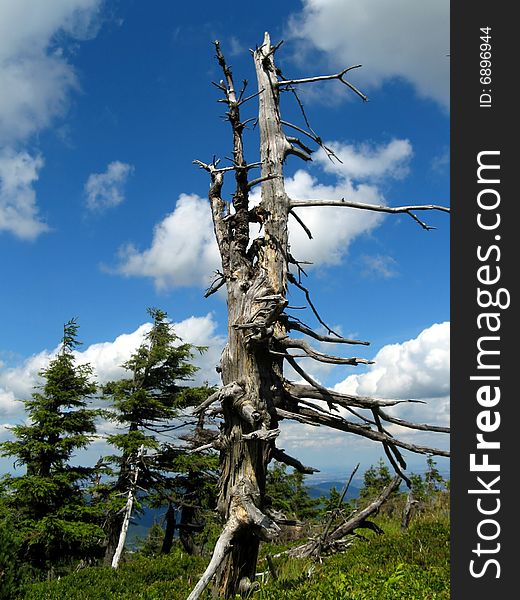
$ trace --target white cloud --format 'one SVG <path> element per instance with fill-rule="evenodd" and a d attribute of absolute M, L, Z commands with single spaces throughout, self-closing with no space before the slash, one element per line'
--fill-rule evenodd
<path fill-rule="evenodd" d="M 39 172 L 43 165 L 43 160 L 40 156 L 32 157 L 26 152 L 16 152 L 9 150 L 0 151 L 0 231 L 7 231 L 22 239 L 30 240 L 34 239 L 41 233 L 49 229 L 39 216 L 36 201 L 36 195 L 33 185 L 38 180 Z"/>
<path fill-rule="evenodd" d="M 314 267 L 325 265 L 338 265 L 347 254 L 351 243 L 358 236 L 368 233 L 381 223 L 384 217 L 379 213 L 340 207 L 304 207 L 294 209 L 313 235 L 310 241 L 301 226 L 290 217 L 289 226 L 289 238 L 292 255 L 298 260 L 312 261 Z M 341 178 L 336 185 L 322 185 L 306 171 L 298 170 L 293 177 L 286 179 L 286 189 L 289 196 L 294 199 L 318 199 L 339 200 L 343 197 L 349 201 L 373 204 L 386 204 L 383 197 L 376 186 L 365 184 L 356 185 L 349 179 Z"/>
<path fill-rule="evenodd" d="M 432 99 L 446 108 L 449 104 L 449 50 L 450 16 L 448 0 L 425 0 L 418 2 L 411 0 L 366 0 L 359 2 L 352 0 L 303 0 L 303 10 L 292 18 L 289 24 L 290 35 L 326 53 L 331 66 L 338 69 L 361 63 L 364 67 L 351 74 L 352 80 L 366 91 L 393 78 L 402 78 L 412 84 L 419 96 Z"/>
<path fill-rule="evenodd" d="M 129 276 L 143 276 L 152 277 L 158 289 L 196 285 L 207 285 L 219 263 L 218 249 L 214 237 L 210 208 L 208 201 L 196 195 L 181 194 L 173 211 L 169 214 L 155 227 L 150 248 L 140 252 L 131 244 L 120 249 L 120 264 L 116 272 Z"/>
<path fill-rule="evenodd" d="M 352 375 L 336 385 L 334 389 L 341 392 L 391 399 L 413 399 L 423 401 L 427 404 L 401 404 L 387 411 L 398 417 L 423 422 L 429 421 L 444 425 L 449 422 L 450 325 L 448 321 L 426 328 L 415 338 L 401 343 L 384 346 L 373 359 L 375 364 L 371 365 L 365 373 Z"/>
<path fill-rule="evenodd" d="M 86 205 L 89 210 L 96 211 L 102 211 L 108 208 L 115 207 L 124 201 L 124 186 L 129 176 L 133 171 L 133 166 L 119 161 L 114 161 L 109 163 L 104 173 L 94 173 L 89 176 L 84 187 L 84 191 L 86 198 Z"/>
<path fill-rule="evenodd" d="M 96 33 L 98 10 L 103 0 L 54 0 L 48 3 L 37 0 L 2 0 L 0 6 L 0 231 L 7 231 L 22 239 L 34 239 L 48 228 L 38 216 L 35 191 L 33 185 L 43 164 L 42 156 L 32 156 L 21 147 L 33 135 L 50 125 L 56 117 L 63 115 L 66 110 L 70 93 L 79 88 L 78 80 L 74 69 L 65 56 L 62 48 L 58 44 L 58 34 L 79 40 L 88 38 Z"/>
<path fill-rule="evenodd" d="M 119 250 L 120 262 L 115 272 L 128 276 L 143 276 L 153 278 L 158 289 L 208 284 L 214 271 L 221 266 L 208 201 L 196 195 L 181 194 L 174 210 L 155 227 L 150 248 L 140 251 L 131 243 Z M 351 201 L 370 204 L 385 204 L 385 200 L 376 183 L 353 182 L 405 174 L 408 162 L 413 153 L 409 140 L 393 140 L 385 145 L 374 146 L 362 145 L 357 147 L 336 142 L 330 142 L 345 163 L 333 167 L 323 154 L 317 153 L 317 166 L 333 174 L 337 181 L 335 185 L 324 185 L 306 171 L 300 169 L 292 176 L 285 179 L 286 192 L 292 199 L 329 199 L 338 200 L 343 197 Z M 312 233 L 314 239 L 310 241 L 301 226 L 291 217 L 289 221 L 289 235 L 292 255 L 299 260 L 307 260 L 316 265 L 338 265 L 347 253 L 351 242 L 358 236 L 372 231 L 384 218 L 382 214 L 347 208 L 329 208 L 303 207 L 296 211 Z M 256 188 L 250 198 L 251 206 L 260 202 L 260 188 Z M 251 237 L 259 236 L 257 224 L 251 226 Z"/>
<path fill-rule="evenodd" d="M 131 355 L 143 341 L 144 337 L 151 327 L 151 323 L 144 323 L 131 333 L 118 335 L 113 341 L 96 343 L 91 345 L 84 350 L 75 352 L 78 362 L 82 364 L 88 363 L 93 367 L 97 382 L 103 384 L 111 380 L 125 377 L 128 373 L 120 366 L 129 359 Z"/>
<path fill-rule="evenodd" d="M 337 142 L 327 142 L 326 145 L 332 149 L 341 162 L 329 160 L 324 151 L 320 149 L 316 156 L 316 160 L 326 172 L 333 173 L 346 178 L 366 180 L 377 180 L 384 176 L 400 179 L 406 176 L 409 171 L 409 162 L 413 154 L 412 144 L 406 139 L 394 139 L 387 144 L 375 145 L 363 143 L 356 146 Z"/>
<path fill-rule="evenodd" d="M 242 42 L 235 36 L 231 36 L 229 39 L 229 52 L 230 56 L 235 57 L 245 53 L 246 48 Z"/>
<path fill-rule="evenodd" d="M 79 85 L 73 67 L 68 63 L 61 50 L 56 44 L 56 36 L 60 31 L 75 39 L 84 39 L 93 34 L 93 23 L 102 0 L 56 0 L 44 3 L 38 0 L 3 0 L 0 4 L 0 90 L 0 144 L 12 144 L 25 139 L 30 135 L 49 125 L 53 118 L 63 113 L 66 107 L 69 93 Z"/>
<path fill-rule="evenodd" d="M 388 279 L 396 277 L 398 275 L 397 264 L 396 260 L 390 256 L 384 255 L 375 255 L 373 256 L 365 255 L 361 257 L 361 262 L 363 266 L 362 274 L 364 277 Z"/>

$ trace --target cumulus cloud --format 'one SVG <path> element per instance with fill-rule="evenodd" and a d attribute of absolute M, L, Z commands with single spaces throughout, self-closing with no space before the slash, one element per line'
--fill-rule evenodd
<path fill-rule="evenodd" d="M 43 165 L 41 156 L 31 155 L 21 147 L 30 137 L 50 125 L 55 118 L 64 114 L 71 92 L 78 89 L 79 85 L 75 70 L 67 60 L 62 48 L 58 45 L 58 34 L 77 40 L 87 39 L 96 33 L 98 10 L 102 0 L 54 0 L 50 3 L 37 0 L 3 0 L 0 5 L 0 120 L 0 231 L 6 231 L 22 239 L 33 239 L 48 229 L 38 215 L 35 190 L 33 186 Z"/>
<path fill-rule="evenodd" d="M 219 263 L 218 249 L 214 237 L 210 209 L 207 201 L 196 195 L 181 194 L 173 211 L 169 214 L 155 227 L 150 248 L 140 252 L 132 243 L 127 245 L 119 250 L 120 262 L 116 272 L 128 276 L 145 276 L 153 278 L 158 289 L 196 285 L 207 285 L 212 273 L 217 267 Z"/>
<path fill-rule="evenodd" d="M 341 392 L 393 399 L 416 399 L 426 401 L 426 404 L 402 404 L 388 410 L 395 415 L 410 420 L 430 421 L 445 425 L 449 420 L 449 410 L 450 326 L 449 322 L 443 322 L 425 329 L 415 338 L 404 342 L 385 346 L 375 355 L 374 362 L 365 373 L 352 375 L 336 385 L 334 389 Z"/>
<path fill-rule="evenodd" d="M 21 239 L 30 240 L 34 239 L 49 228 L 39 216 L 34 185 L 39 176 L 39 172 L 43 165 L 43 160 L 41 156 L 32 157 L 26 152 L 16 152 L 10 149 L 0 150 L 0 231 L 8 231 Z"/>
<path fill-rule="evenodd" d="M 212 274 L 221 264 L 215 239 L 208 201 L 196 195 L 181 194 L 174 210 L 156 225 L 150 247 L 140 251 L 132 243 L 122 247 L 119 252 L 120 261 L 115 271 L 123 275 L 152 277 L 158 289 L 208 284 Z M 336 178 L 336 184 L 325 185 L 305 170 L 299 170 L 292 176 L 285 179 L 287 194 L 294 199 L 339 199 L 343 197 L 351 201 L 370 204 L 386 204 L 385 199 L 375 180 L 383 176 L 404 176 L 413 152 L 409 140 L 393 140 L 387 144 L 355 146 L 333 142 L 327 143 L 336 149 L 345 164 L 331 167 L 324 154 L 317 153 L 316 165 Z M 314 239 L 310 241 L 300 225 L 290 218 L 289 223 L 289 235 L 292 255 L 299 260 L 307 260 L 318 266 L 339 264 L 346 255 L 351 243 L 356 237 L 370 232 L 381 223 L 384 217 L 381 213 L 372 213 L 355 209 L 330 207 L 325 210 L 314 207 L 303 207 L 296 210 L 312 233 Z M 260 202 L 260 188 L 256 188 L 250 198 L 251 206 Z M 259 236 L 257 225 L 251 226 L 251 238 Z"/>
<path fill-rule="evenodd" d="M 289 224 L 289 238 L 292 254 L 296 259 L 310 261 L 315 266 L 338 265 L 348 252 L 351 242 L 358 236 L 371 232 L 384 218 L 381 213 L 370 212 L 340 207 L 329 207 L 325 210 L 320 207 L 302 207 L 294 210 L 312 233 L 313 239 L 309 240 L 303 229 L 291 218 Z M 306 171 L 298 170 L 293 177 L 286 179 L 286 189 L 289 196 L 294 199 L 327 199 L 338 200 L 344 197 L 350 201 L 371 204 L 385 204 L 384 197 L 376 186 L 365 184 L 356 185 L 350 179 L 340 178 L 336 185 L 323 185 Z"/>
<path fill-rule="evenodd" d="M 387 144 L 373 145 L 366 143 L 355 145 L 336 142 L 327 142 L 326 145 L 332 149 L 341 162 L 331 161 L 322 149 L 317 153 L 316 160 L 326 172 L 333 173 L 342 177 L 360 180 L 376 180 L 384 176 L 400 179 L 406 176 L 409 171 L 409 162 L 414 153 L 409 139 L 394 139 Z"/>
<path fill-rule="evenodd" d="M 338 142 L 327 142 L 327 146 L 332 147 L 343 163 L 331 162 L 321 150 L 316 154 L 316 164 L 323 170 L 335 176 L 337 182 L 333 185 L 324 185 L 306 171 L 299 170 L 285 182 L 288 195 L 293 199 L 321 199 L 338 200 L 342 198 L 354 202 L 373 204 L 387 204 L 377 182 L 380 177 L 401 177 L 406 174 L 413 151 L 410 141 L 395 139 L 386 144 L 374 145 L 363 144 L 355 146 Z M 340 207 L 329 207 L 325 210 L 319 207 L 302 207 L 295 210 L 313 234 L 313 240 L 309 240 L 302 228 L 290 218 L 289 225 L 289 235 L 292 255 L 299 259 L 308 260 L 318 266 L 339 264 L 348 252 L 351 242 L 359 236 L 370 232 L 380 224 L 384 218 L 382 214 Z"/>
<path fill-rule="evenodd" d="M 449 14 L 449 0 L 425 0 L 419 3 L 412 0 L 366 0 L 362 3 L 351 0 L 303 0 L 303 9 L 290 20 L 289 32 L 292 37 L 324 52 L 333 68 L 340 68 L 360 63 L 364 66 L 352 75 L 352 79 L 365 90 L 382 85 L 387 80 L 401 78 L 409 82 L 421 97 L 432 99 L 444 107 L 449 106 Z"/>
<path fill-rule="evenodd" d="M 37 0 L 4 0 L 0 5 L 0 88 L 2 92 L 0 99 L 0 143 L 11 144 L 24 140 L 33 133 L 49 125 L 53 118 L 63 113 L 66 107 L 70 91 L 78 87 L 77 76 L 72 66 L 68 63 L 56 41 L 56 35 L 61 32 L 74 39 L 84 39 L 95 33 L 94 22 L 102 0 L 54 0 L 50 3 L 43 3 Z"/>
<path fill-rule="evenodd" d="M 109 163 L 105 172 L 101 173 L 94 173 L 89 176 L 84 187 L 84 191 L 86 198 L 86 205 L 89 210 L 96 211 L 102 211 L 108 208 L 114 207 L 120 204 L 124 201 L 124 187 L 129 176 L 133 171 L 133 166 L 119 161 L 114 161 Z"/>
<path fill-rule="evenodd" d="M 199 369 L 194 378 L 194 384 L 199 385 L 206 383 L 210 385 L 216 385 L 220 382 L 220 378 L 216 370 L 217 365 L 219 365 L 221 353 L 226 342 L 226 337 L 217 333 L 217 324 L 212 314 L 209 314 L 203 317 L 191 317 L 174 324 L 175 331 L 183 340 L 197 346 L 202 346 L 207 349 L 200 355 L 195 356 L 194 363 Z"/>

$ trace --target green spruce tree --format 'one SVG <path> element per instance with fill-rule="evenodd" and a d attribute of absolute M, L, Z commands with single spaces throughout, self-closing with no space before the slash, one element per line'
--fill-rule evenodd
<path fill-rule="evenodd" d="M 363 504 L 367 503 L 377 497 L 381 492 L 392 480 L 392 476 L 388 467 L 381 458 L 379 460 L 376 466 L 372 465 L 365 471 L 363 478 L 363 485 L 360 491 L 359 498 Z"/>
<path fill-rule="evenodd" d="M 203 352 L 204 348 L 183 343 L 175 333 L 165 311 L 153 307 L 147 311 L 153 319 L 152 326 L 141 345 L 122 366 L 128 371 L 129 377 L 107 383 L 103 389 L 105 397 L 111 402 L 112 417 L 123 432 L 108 436 L 108 441 L 118 450 L 118 454 L 109 458 L 109 462 L 113 465 L 114 483 L 105 487 L 109 499 L 107 521 L 107 544 L 104 562 L 115 567 L 118 561 L 116 552 L 124 540 L 121 534 L 125 516 L 129 509 L 129 500 L 133 497 L 133 506 L 139 508 L 137 489 L 143 490 L 153 495 L 156 504 L 158 492 L 167 502 L 168 466 L 164 460 L 164 451 L 161 435 L 176 427 L 171 423 L 181 409 L 200 401 L 200 394 L 183 384 L 192 378 L 197 369 L 191 362 L 194 349 Z"/>
<path fill-rule="evenodd" d="M 91 365 L 77 365 L 74 350 L 80 343 L 77 338 L 78 326 L 74 319 L 65 324 L 61 347 L 56 356 L 40 374 L 44 381 L 39 391 L 32 393 L 32 399 L 24 401 L 27 415 L 26 423 L 11 428 L 15 438 L 0 445 L 0 451 L 3 456 L 14 457 L 17 467 L 26 469 L 24 474 L 5 476 L 1 483 L 5 505 L 10 514 L 15 531 L 19 550 L 23 559 L 38 568 L 45 568 L 96 555 L 103 536 L 96 511 L 89 503 L 83 487 L 91 475 L 91 469 L 70 465 L 76 451 L 88 446 L 96 431 L 95 421 L 100 412 L 88 407 L 88 401 L 96 392 Z"/>
<path fill-rule="evenodd" d="M 319 514 L 320 499 L 315 499 L 310 496 L 308 489 L 305 484 L 305 474 L 302 473 L 295 469 L 288 473 L 286 465 L 275 460 L 273 466 L 267 471 L 266 492 L 271 507 L 275 510 L 280 511 L 288 518 L 303 521 L 312 519 Z"/>

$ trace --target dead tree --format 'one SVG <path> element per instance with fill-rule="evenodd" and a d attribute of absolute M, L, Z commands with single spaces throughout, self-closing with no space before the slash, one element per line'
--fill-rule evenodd
<path fill-rule="evenodd" d="M 210 174 L 209 200 L 222 266 L 206 297 L 226 285 L 228 310 L 228 341 L 222 354 L 220 368 L 223 387 L 200 406 L 199 413 L 221 414 L 223 420 L 219 437 L 213 445 L 222 454 L 218 509 L 226 522 L 207 569 L 188 599 L 196 600 L 215 575 L 214 596 L 221 598 L 247 593 L 255 576 L 259 541 L 275 539 L 280 528 L 263 507 L 267 465 L 272 458 L 286 456 L 292 466 L 302 463 L 279 452 L 276 446 L 280 420 L 287 419 L 329 427 L 381 442 L 392 465 L 401 476 L 406 466 L 399 449 L 403 448 L 415 452 L 447 456 L 448 452 L 416 445 L 392 437 L 383 426 L 384 421 L 416 429 L 443 431 L 448 430 L 395 419 L 383 411 L 386 407 L 396 405 L 398 401 L 364 397 L 330 391 L 315 381 L 296 361 L 303 356 L 330 363 L 355 365 L 366 361 L 355 358 L 344 359 L 317 352 L 305 340 L 289 337 L 291 331 L 320 341 L 347 344 L 368 344 L 363 341 L 344 339 L 327 327 L 328 335 L 322 335 L 286 313 L 288 284 L 295 285 L 304 291 L 314 314 L 322 321 L 298 277 L 290 271 L 291 265 L 300 271 L 301 266 L 290 253 L 287 222 L 292 215 L 311 237 L 311 233 L 297 214 L 300 206 L 337 206 L 391 213 L 405 213 L 426 229 L 430 228 L 415 215 L 417 211 L 430 210 L 449 211 L 440 205 L 388 207 L 352 202 L 346 199 L 304 200 L 288 197 L 284 186 L 283 165 L 291 154 L 308 162 L 311 151 L 305 142 L 291 134 L 295 131 L 311 139 L 332 156 L 332 152 L 313 131 L 283 121 L 280 112 L 280 92 L 317 81 L 337 80 L 365 99 L 364 95 L 346 79 L 349 68 L 333 75 L 285 80 L 275 65 L 274 56 L 280 44 L 272 45 L 267 33 L 262 45 L 252 52 L 258 84 L 258 92 L 246 96 L 246 81 L 240 91 L 236 90 L 231 70 L 222 53 L 219 42 L 215 42 L 217 60 L 223 72 L 223 79 L 214 85 L 222 92 L 233 137 L 233 154 L 230 166 L 220 167 L 218 159 L 208 163 L 193 161 Z M 260 161 L 247 164 L 244 154 L 243 135 L 247 122 L 240 115 L 241 106 L 255 97 L 259 101 L 258 123 L 260 139 Z M 224 175 L 234 175 L 235 190 L 229 203 L 222 196 Z M 293 383 L 284 376 L 284 363 L 292 366 L 305 383 Z M 255 185 L 261 185 L 261 203 L 255 207 L 250 206 L 249 193 Z M 325 403 L 331 408 L 341 407 L 358 415 L 353 421 L 322 407 Z M 250 238 L 250 223 L 261 224 L 261 236 Z M 370 416 L 360 418 L 356 409 L 366 409 Z M 258 168 L 261 174 L 250 176 L 252 170 Z"/>
<path fill-rule="evenodd" d="M 304 557 L 310 557 L 321 560 L 321 555 L 343 551 L 352 543 L 346 536 L 354 534 L 355 530 L 362 528 L 369 529 L 380 535 L 384 531 L 373 522 L 367 519 L 372 515 L 376 515 L 380 508 L 393 492 L 397 490 L 401 482 L 401 476 L 396 476 L 381 492 L 381 493 L 362 510 L 356 511 L 352 514 L 341 524 L 330 531 L 328 526 L 325 530 L 322 535 L 290 550 L 285 553 L 289 556 L 301 558 Z"/>

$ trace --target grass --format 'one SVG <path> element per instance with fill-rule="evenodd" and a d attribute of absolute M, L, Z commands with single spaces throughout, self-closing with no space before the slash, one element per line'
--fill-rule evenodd
<path fill-rule="evenodd" d="M 380 600 L 449 600 L 449 522 L 429 519 L 417 520 L 406 532 L 401 532 L 395 523 L 379 519 L 378 523 L 387 532 L 381 536 L 371 535 L 366 541 L 356 540 L 346 553 L 336 555 L 326 559 L 312 570 L 309 559 L 289 560 L 280 557 L 274 560 L 278 580 L 264 584 L 255 595 L 259 600 L 321 599 L 326 600 L 367 600 L 376 598 Z M 313 572 L 309 578 L 309 568 Z"/>
<path fill-rule="evenodd" d="M 357 539 L 347 552 L 326 558 L 319 565 L 308 559 L 289 559 L 285 555 L 273 559 L 278 578 L 258 585 L 249 598 L 260 600 L 449 600 L 449 523 L 446 516 L 430 514 L 415 518 L 408 530 L 401 532 L 398 521 L 383 517 L 376 519 L 386 534 L 379 536 L 368 531 L 366 540 Z M 91 567 L 53 581 L 27 585 L 18 600 L 185 600 L 205 567 L 206 559 L 188 556 L 176 547 L 169 556 L 150 557 L 133 556 L 116 571 L 102 567 Z M 261 557 L 268 551 L 273 555 L 282 548 L 263 545 Z M 259 562 L 258 571 L 267 570 L 266 562 Z"/>

